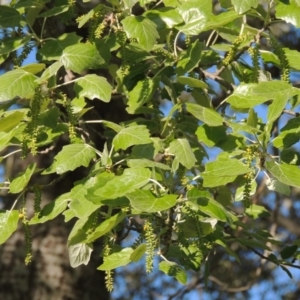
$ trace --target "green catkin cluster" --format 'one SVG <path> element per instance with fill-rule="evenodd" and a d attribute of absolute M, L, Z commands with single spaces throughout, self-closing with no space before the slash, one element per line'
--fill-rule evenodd
<path fill-rule="evenodd" d="M 113 271 L 111 270 L 106 270 L 105 273 L 105 281 L 106 287 L 109 292 L 112 292 L 113 288 Z M 109 239 L 108 235 L 105 239 L 103 251 L 103 258 L 105 262 L 105 258 L 109 256 L 111 253 L 112 248 L 111 247 Z"/>
<path fill-rule="evenodd" d="M 163 60 L 174 60 L 174 58 L 172 54 L 170 52 L 163 48 L 158 48 L 152 51 L 157 55 L 158 59 Z"/>
<path fill-rule="evenodd" d="M 23 48 L 20 54 L 21 55 L 17 55 L 17 54 L 16 50 L 13 54 L 13 62 L 14 66 L 20 67 L 24 61 L 28 56 L 34 47 L 34 45 L 32 44 L 25 44 Z"/>
<path fill-rule="evenodd" d="M 37 185 L 34 185 L 33 189 L 34 195 L 34 210 L 35 214 L 39 214 L 41 210 L 41 186 Z"/>
<path fill-rule="evenodd" d="M 30 230 L 29 226 L 29 222 L 27 218 L 26 212 L 26 208 L 24 206 L 19 213 L 19 218 L 22 219 L 23 228 L 24 232 L 25 240 L 25 247 L 26 251 L 25 262 L 26 265 L 30 264 L 32 260 L 32 239 Z"/>
<path fill-rule="evenodd" d="M 198 255 L 200 256 L 201 262 L 203 259 L 203 253 L 205 249 L 204 240 L 203 236 L 204 238 L 203 228 L 201 222 L 200 222 L 196 211 L 190 208 L 190 206 L 186 204 L 184 207 L 185 207 L 187 215 L 194 221 L 195 226 L 195 230 L 197 234 L 197 238 L 194 242 L 198 248 Z"/>
<path fill-rule="evenodd" d="M 223 65 L 226 66 L 227 66 L 234 60 L 237 53 L 241 44 L 247 40 L 248 36 L 248 34 L 243 34 L 235 39 L 230 49 L 226 55 L 223 61 Z"/>
<path fill-rule="evenodd" d="M 186 35 L 185 38 L 185 44 L 187 48 L 190 46 L 191 42 L 191 36 L 190 35 Z"/>
<path fill-rule="evenodd" d="M 286 55 L 282 47 L 282 46 L 274 36 L 271 32 L 269 35 L 271 45 L 273 48 L 274 53 L 278 56 L 280 62 L 281 76 L 281 80 L 288 82 L 290 82 L 290 69 L 288 60 Z"/>
<path fill-rule="evenodd" d="M 126 33 L 123 30 L 119 29 L 116 32 L 116 37 L 117 41 L 120 46 L 120 52 L 122 59 L 121 69 L 121 73 L 124 77 L 125 76 L 129 73 L 129 67 L 130 67 L 128 62 L 126 49 L 127 37 Z"/>
<path fill-rule="evenodd" d="M 33 97 L 30 101 L 30 107 L 27 115 L 28 119 L 26 126 L 26 127 L 23 132 L 22 147 L 23 157 L 27 157 L 29 150 L 33 156 L 37 154 L 37 137 L 39 132 L 38 129 L 38 119 L 40 114 L 41 104 L 43 98 L 40 87 L 39 87 L 35 89 L 35 92 Z"/>
<path fill-rule="evenodd" d="M 76 118 L 73 112 L 73 109 L 70 101 L 64 94 L 63 96 L 63 104 L 66 109 L 68 120 L 68 124 L 69 138 L 71 142 L 71 143 L 75 143 L 76 139 L 76 132 L 75 128 L 76 122 Z"/>
<path fill-rule="evenodd" d="M 245 208 L 249 208 L 251 206 L 251 202 L 250 197 L 252 181 L 254 179 L 254 175 L 252 170 L 244 175 L 245 182 L 244 184 L 243 197 L 243 201 Z M 258 150 L 256 146 L 254 147 L 249 147 L 246 149 L 245 156 L 245 164 L 250 168 L 252 168 L 252 163 L 254 158 L 255 160 L 255 154 L 256 154 Z"/>
<path fill-rule="evenodd" d="M 153 261 L 155 254 L 155 249 L 157 245 L 157 239 L 153 229 L 153 225 L 151 221 L 150 220 L 146 220 L 143 227 L 144 231 L 144 235 L 146 242 L 146 272 L 148 273 L 152 272 L 153 268 Z"/>
<path fill-rule="evenodd" d="M 252 59 L 253 68 L 250 80 L 251 83 L 258 83 L 259 81 L 259 76 L 260 66 L 259 61 L 260 57 L 259 52 L 259 45 L 260 44 L 256 43 L 251 47 L 249 47 L 248 52 L 250 55 Z"/>

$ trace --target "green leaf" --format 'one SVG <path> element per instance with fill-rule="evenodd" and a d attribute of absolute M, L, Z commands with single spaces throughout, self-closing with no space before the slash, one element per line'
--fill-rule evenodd
<path fill-rule="evenodd" d="M 10 184 L 10 192 L 13 193 L 13 194 L 22 192 L 25 188 L 29 182 L 35 170 L 36 166 L 36 164 L 34 163 L 28 166 L 24 172 L 23 172 L 15 178 L 14 178 Z"/>
<path fill-rule="evenodd" d="M 187 169 L 191 169 L 195 165 L 197 161 L 195 156 L 187 139 L 176 139 L 171 142 L 169 147 L 168 152 L 175 155 L 181 164 L 187 168 Z"/>
<path fill-rule="evenodd" d="M 213 15 L 212 12 L 212 2 L 209 0 L 189 0 L 178 7 L 179 12 L 184 20 L 185 24 L 181 26 L 176 26 L 180 31 L 187 35 L 197 35 L 202 32 L 205 27 L 207 23 Z"/>
<path fill-rule="evenodd" d="M 74 86 L 74 90 L 76 93 L 78 98 L 79 97 L 86 97 L 92 100 L 96 98 L 101 100 L 105 102 L 109 102 L 111 98 L 112 88 L 110 84 L 108 83 L 106 78 L 92 74 L 91 75 L 87 75 L 83 77 L 80 77 L 76 82 Z"/>
<path fill-rule="evenodd" d="M 249 168 L 240 161 L 236 159 L 222 158 L 218 157 L 216 161 L 212 162 L 208 162 L 205 166 L 205 170 L 202 174 L 203 180 L 204 178 L 203 186 L 208 187 L 213 187 L 227 184 L 228 183 L 234 181 L 237 176 L 249 172 Z"/>
<path fill-rule="evenodd" d="M 293 257 L 293 256 L 297 250 L 298 248 L 298 246 L 296 245 L 292 245 L 290 246 L 286 246 L 281 252 L 280 250 L 280 254 L 282 258 L 283 259 L 287 259 Z"/>
<path fill-rule="evenodd" d="M 295 117 L 297 118 L 290 119 L 287 123 L 281 130 L 280 134 L 273 140 L 273 145 L 277 148 L 287 148 L 299 141 L 300 137 L 300 129 L 299 131 L 300 123 L 300 117 Z"/>
<path fill-rule="evenodd" d="M 187 280 L 187 275 L 185 271 L 177 264 L 174 262 L 167 261 L 163 261 L 159 263 L 159 269 L 168 275 L 176 278 L 180 283 L 185 284 L 186 284 Z"/>
<path fill-rule="evenodd" d="M 46 65 L 42 63 L 31 63 L 33 64 L 29 64 L 21 67 L 20 69 L 21 69 L 27 72 L 34 74 L 40 73 L 41 71 L 45 69 Z"/>
<path fill-rule="evenodd" d="M 272 130 L 273 122 L 277 120 L 277 119 L 282 113 L 288 101 L 288 98 L 283 97 L 279 97 L 276 99 L 269 105 L 267 117 L 268 122 L 267 123 L 265 129 L 266 132 L 270 132 Z"/>
<path fill-rule="evenodd" d="M 169 7 L 160 7 L 162 8 L 157 8 L 154 10 L 150 10 L 146 11 L 143 15 L 148 18 L 152 21 L 157 25 L 157 29 L 160 30 L 167 28 L 172 28 L 176 25 L 182 23 L 183 21 L 181 14 L 176 9 Z"/>
<path fill-rule="evenodd" d="M 151 99 L 152 99 L 154 93 L 157 87 L 158 83 L 158 82 L 148 78 L 138 82 L 136 86 L 129 93 L 128 99 L 129 97 L 129 99 L 127 103 L 128 107 L 126 110 L 131 114 L 134 114 L 136 110 L 142 106 L 146 103 Z"/>
<path fill-rule="evenodd" d="M 298 0 L 291 0 L 287 1 L 278 1 L 276 7 L 276 18 L 279 18 L 284 20 L 288 23 L 290 23 L 299 28 L 300 26 L 300 4 Z"/>
<path fill-rule="evenodd" d="M 270 212 L 263 206 L 254 204 L 250 204 L 252 205 L 245 210 L 245 214 L 253 219 L 262 218 L 266 218 L 270 217 Z"/>
<path fill-rule="evenodd" d="M 276 164 L 276 163 L 272 161 L 266 162 L 266 167 L 269 172 L 277 179 L 281 182 L 288 185 L 296 187 L 300 187 L 300 170 L 298 166 L 283 164 Z"/>
<path fill-rule="evenodd" d="M 149 136 L 150 135 L 149 131 L 146 127 L 145 125 L 138 125 L 136 126 L 131 126 L 123 129 L 115 136 L 113 140 L 113 144 L 116 150 L 122 149 L 125 150 L 129 147 L 135 145 L 147 144 L 151 143 L 151 140 Z"/>
<path fill-rule="evenodd" d="M 150 213 L 161 211 L 168 209 L 172 207 L 176 204 L 177 195 L 166 195 L 162 197 L 158 198 L 153 195 L 150 191 L 146 190 L 134 190 L 136 191 L 130 193 L 126 193 L 126 197 L 130 200 L 132 207 L 141 212 L 145 212 Z"/>
<path fill-rule="evenodd" d="M 0 119 L 0 132 L 9 132 L 18 126 L 23 118 L 24 118 L 24 114 L 28 111 L 19 109 L 20 110 L 8 111 L 3 114 L 2 115 Z"/>
<path fill-rule="evenodd" d="M 151 173 L 149 169 L 143 168 L 130 168 L 124 170 L 124 173 L 120 176 L 116 176 L 113 180 L 109 181 L 103 186 L 97 189 L 95 188 L 94 194 L 99 196 L 99 199 L 112 199 L 123 196 L 127 193 L 133 192 L 133 191 L 142 187 L 148 183 L 150 179 Z"/>
<path fill-rule="evenodd" d="M 11 100 L 16 97 L 25 98 L 31 98 L 34 94 L 35 88 L 37 87 L 37 83 L 34 81 L 38 78 L 32 74 L 21 69 L 17 69 L 7 72 L 0 76 L 0 103 L 4 101 Z"/>
<path fill-rule="evenodd" d="M 288 48 L 283 48 L 283 50 L 287 58 L 289 67 L 292 69 L 296 70 L 300 70 L 300 55 L 299 51 L 295 50 L 292 50 Z"/>
<path fill-rule="evenodd" d="M 48 10 L 44 12 L 37 17 L 49 17 L 61 14 L 68 11 L 70 7 L 69 5 L 62 5 L 60 6 L 56 6 L 50 9 L 46 9 Z"/>
<path fill-rule="evenodd" d="M 251 108 L 257 105 L 265 102 L 269 100 L 273 100 L 275 101 L 279 98 L 283 98 L 286 103 L 288 99 L 297 94 L 299 94 L 299 89 L 292 87 L 289 83 L 282 81 L 275 80 L 271 81 L 263 81 L 257 84 L 241 84 L 235 89 L 234 93 L 227 98 L 227 102 L 233 106 L 237 108 Z"/>
<path fill-rule="evenodd" d="M 83 264 L 86 265 L 89 263 L 92 251 L 93 251 L 93 247 L 92 244 L 88 244 L 78 243 L 80 244 L 76 244 L 68 246 L 69 258 L 71 267 L 75 268 Z"/>
<path fill-rule="evenodd" d="M 227 135 L 226 132 L 226 127 L 224 126 L 219 126 L 211 127 L 206 124 L 201 125 L 203 126 L 199 126 L 195 134 L 197 135 L 198 140 L 202 142 L 206 145 L 210 147 L 212 147 L 216 145 L 220 140 L 225 139 Z"/>
<path fill-rule="evenodd" d="M 192 44 L 190 45 L 185 55 L 182 56 L 177 64 L 176 72 L 179 76 L 184 75 L 194 69 L 199 63 L 200 62 L 203 45 L 197 40 Z"/>
<path fill-rule="evenodd" d="M 252 107 L 249 111 L 247 121 L 247 125 L 255 128 L 257 127 L 258 121 L 257 113 L 255 112 L 253 108 Z"/>
<path fill-rule="evenodd" d="M 224 120 L 223 119 L 217 112 L 212 109 L 205 107 L 203 107 L 197 104 L 193 103 L 186 103 L 186 108 L 189 113 L 190 113 L 199 120 L 206 124 L 210 126 L 218 126 L 223 125 Z"/>
<path fill-rule="evenodd" d="M 153 47 L 156 42 L 156 39 L 160 37 L 156 29 L 156 24 L 151 21 L 151 20 L 141 16 L 129 16 L 120 22 L 124 25 L 124 29 L 129 38 L 134 38 L 138 40 L 139 44 L 145 48 L 145 50 L 150 51 Z"/>
<path fill-rule="evenodd" d="M 70 46 L 64 49 L 60 60 L 63 64 L 67 70 L 71 70 L 75 72 L 80 74 L 85 71 L 91 69 L 96 69 L 100 67 L 105 63 L 104 59 L 100 55 L 98 49 L 93 45 L 88 43 L 84 44 L 79 42 L 78 44 Z"/>
<path fill-rule="evenodd" d="M 292 148 L 288 148 L 283 150 L 280 152 L 280 158 L 281 162 L 283 162 L 292 165 L 300 165 L 300 153 L 294 149 Z"/>
<path fill-rule="evenodd" d="M 258 0 L 232 0 L 232 3 L 234 6 L 235 11 L 239 14 L 242 14 L 247 11 L 251 9 L 251 7 L 256 8 L 258 6 L 259 2 Z"/>
<path fill-rule="evenodd" d="M 79 182 L 76 182 L 76 184 L 72 189 L 70 193 L 70 199 L 71 201 L 69 205 L 69 209 L 73 211 L 75 216 L 80 219 L 86 218 L 87 217 L 91 215 L 94 211 L 98 209 L 101 205 L 97 205 L 93 203 L 94 202 L 88 200 L 87 191 L 89 188 L 93 188 L 98 182 L 99 178 L 91 177 L 93 178 L 85 179 Z"/>
<path fill-rule="evenodd" d="M 192 88 L 199 88 L 204 89 L 208 88 L 208 85 L 204 82 L 198 79 L 193 78 L 185 76 L 179 76 L 178 78 L 177 76 L 177 81 L 182 84 L 187 85 Z"/>
<path fill-rule="evenodd" d="M 236 238 L 236 241 L 240 243 L 240 244 L 245 246 L 248 247 L 264 249 L 270 251 L 272 251 L 271 250 L 266 244 L 259 241 L 253 239 L 241 238 Z"/>
<path fill-rule="evenodd" d="M 1 210 L 0 213 L 0 244 L 2 244 L 16 231 L 18 223 L 19 218 L 19 214 L 18 210 L 7 211 Z"/>
<path fill-rule="evenodd" d="M 269 190 L 272 191 L 278 192 L 283 194 L 287 196 L 290 196 L 290 187 L 287 185 L 277 180 L 272 178 L 268 178 L 266 181 L 266 185 Z"/>
<path fill-rule="evenodd" d="M 55 75 L 56 75 L 59 70 L 63 65 L 60 61 L 56 61 L 45 70 L 39 79 L 35 80 L 39 83 L 45 82 L 46 81 L 51 77 Z"/>
<path fill-rule="evenodd" d="M 117 268 L 121 266 L 124 266 L 131 262 L 131 254 L 133 253 L 133 249 L 131 248 L 125 248 L 118 252 L 114 253 L 104 258 L 104 262 L 96 269 L 101 270 L 111 270 Z"/>
<path fill-rule="evenodd" d="M 147 167 L 152 168 L 156 167 L 163 170 L 170 170 L 170 168 L 168 165 L 161 163 L 153 161 L 146 159 L 128 159 L 127 162 L 128 166 L 132 168 L 139 167 L 143 167 L 143 168 Z"/>
<path fill-rule="evenodd" d="M 50 167 L 45 170 L 42 174 L 49 174 L 53 173 L 62 174 L 68 171 L 72 171 L 77 168 L 81 166 L 89 167 L 88 166 L 90 162 L 95 156 L 95 152 L 92 147 L 86 144 L 73 144 L 64 146 L 62 150 L 56 155 L 54 159 L 55 161 Z"/>
<path fill-rule="evenodd" d="M 230 214 L 222 205 L 213 199 L 211 198 L 203 197 L 200 191 L 199 191 L 195 188 L 191 189 L 193 190 L 188 191 L 187 196 L 188 200 L 194 202 L 197 206 L 198 210 L 213 218 L 214 218 L 223 222 L 230 222 L 230 223 L 234 221 L 234 215 Z"/>
<path fill-rule="evenodd" d="M 65 33 L 60 36 L 56 39 L 54 40 L 50 40 L 45 43 L 39 51 L 38 54 L 42 56 L 40 57 L 44 60 L 48 60 L 49 61 L 54 60 L 58 60 L 60 59 L 64 49 L 68 47 L 69 46 L 78 44 L 81 40 L 82 38 L 77 35 L 73 32 L 71 33 Z"/>
<path fill-rule="evenodd" d="M 142 244 L 140 245 L 135 249 L 134 250 L 131 254 L 130 256 L 130 260 L 133 262 L 137 262 L 143 257 L 145 253 L 147 248 L 146 244 Z"/>
<path fill-rule="evenodd" d="M 11 27 L 15 27 L 20 25 L 21 17 L 20 13 L 15 9 L 11 7 L 3 5 L 0 5 L 0 27 L 6 28 Z"/>
<path fill-rule="evenodd" d="M 127 9 L 131 9 L 138 1 L 139 0 L 123 0 L 125 8 Z"/>
<path fill-rule="evenodd" d="M 8 37 L 2 40 L 0 44 L 0 55 L 8 54 L 20 48 L 29 42 L 31 38 L 31 37 L 27 35 L 24 37 Z"/>
<path fill-rule="evenodd" d="M 90 234 L 88 236 L 86 241 L 87 243 L 92 242 L 100 237 L 104 235 L 110 231 L 114 228 L 126 217 L 126 213 L 122 212 L 120 212 L 109 218 L 102 223 Z"/>
<path fill-rule="evenodd" d="M 70 193 L 66 193 L 61 195 L 53 201 L 44 206 L 40 213 L 36 214 L 29 222 L 30 225 L 39 224 L 44 223 L 55 218 L 65 210 L 70 200 Z"/>

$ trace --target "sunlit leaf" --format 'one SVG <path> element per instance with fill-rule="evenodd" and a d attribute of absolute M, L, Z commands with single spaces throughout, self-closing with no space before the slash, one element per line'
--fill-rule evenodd
<path fill-rule="evenodd" d="M 162 261 L 159 265 L 159 269 L 169 276 L 174 277 L 181 283 L 184 284 L 187 282 L 187 274 L 184 270 L 184 269 L 174 262 L 166 261 Z"/>
<path fill-rule="evenodd" d="M 19 175 L 15 178 L 14 178 L 10 184 L 10 192 L 13 193 L 13 194 L 22 192 L 25 188 L 29 182 L 35 170 L 36 166 L 36 164 L 34 163 L 27 166 L 26 170 Z"/>
<path fill-rule="evenodd" d="M 96 269 L 101 270 L 109 270 L 114 269 L 121 266 L 124 266 L 131 262 L 131 254 L 133 253 L 133 249 L 131 248 L 125 248 L 118 252 L 114 253 L 104 258 L 104 262 Z"/>
<path fill-rule="evenodd" d="M 95 99 L 99 99 L 105 102 L 109 102 L 111 98 L 112 88 L 110 84 L 108 83 L 106 78 L 92 74 L 91 75 L 87 75 L 83 77 L 81 77 L 77 80 L 74 86 L 74 90 L 76 93 L 78 97 L 86 97 L 92 100 Z"/>
<path fill-rule="evenodd" d="M 75 72 L 80 74 L 84 71 L 91 69 L 96 69 L 105 63 L 104 59 L 100 56 L 99 52 L 95 46 L 91 44 L 87 43 L 86 44 L 80 43 L 75 44 L 64 49 L 60 60 L 63 64 L 67 70 L 71 70 Z"/>
<path fill-rule="evenodd" d="M 80 244 L 71 245 L 68 247 L 70 264 L 73 268 L 75 268 L 82 264 L 86 265 L 88 264 L 90 260 L 91 254 L 93 250 L 92 244 Z"/>
<path fill-rule="evenodd" d="M 61 174 L 66 172 L 71 171 L 79 167 L 79 166 L 83 166 L 87 167 L 92 159 L 95 157 L 95 152 L 92 147 L 86 144 L 69 144 L 71 145 L 64 146 L 62 150 L 56 155 L 54 159 L 54 163 L 41 174 L 48 174 L 56 172 L 57 174 Z"/>
<path fill-rule="evenodd" d="M 1 210 L 0 213 L 0 244 L 3 244 L 12 234 L 17 228 L 19 217 L 19 211 L 17 210 L 7 211 Z"/>

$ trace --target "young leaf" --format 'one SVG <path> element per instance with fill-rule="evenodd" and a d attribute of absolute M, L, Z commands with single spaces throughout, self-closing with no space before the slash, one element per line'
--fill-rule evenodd
<path fill-rule="evenodd" d="M 287 196 L 290 196 L 290 187 L 287 185 L 277 180 L 272 178 L 268 178 L 266 181 L 266 185 L 269 190 L 271 191 L 275 191 L 283 194 Z"/>
<path fill-rule="evenodd" d="M 237 159 L 232 159 L 222 158 L 218 157 L 216 161 L 207 163 L 205 167 L 205 172 L 201 173 L 204 180 L 203 186 L 208 187 L 212 187 L 217 186 L 224 185 L 230 182 L 234 181 L 237 176 L 249 172 L 249 168 Z"/>
<path fill-rule="evenodd" d="M 181 164 L 187 168 L 187 169 L 191 169 L 195 165 L 197 161 L 195 156 L 187 139 L 174 139 L 170 144 L 170 148 L 169 146 L 168 152 L 175 155 Z"/>
<path fill-rule="evenodd" d="M 16 97 L 25 98 L 31 98 L 34 94 L 35 88 L 37 87 L 37 83 L 35 81 L 37 77 L 30 73 L 23 70 L 19 68 L 12 71 L 7 72 L 0 76 L 0 103 L 4 101 L 11 100 Z"/>
<path fill-rule="evenodd" d="M 187 275 L 185 271 L 177 264 L 175 262 L 165 261 L 161 261 L 159 265 L 159 269 L 168 275 L 176 278 L 180 283 L 185 284 L 186 284 L 187 280 Z"/>
<path fill-rule="evenodd" d="M 43 60 L 47 60 L 50 61 L 54 60 L 58 60 L 60 59 L 64 49 L 70 46 L 78 44 L 81 40 L 82 38 L 77 35 L 75 35 L 77 34 L 73 32 L 71 33 L 65 33 L 58 37 L 58 38 L 54 40 L 50 40 L 45 43 L 39 51 L 38 54 L 41 55 Z"/>
<path fill-rule="evenodd" d="M 172 207 L 176 204 L 177 195 L 166 195 L 162 197 L 158 198 L 153 196 L 153 195 L 150 191 L 146 190 L 134 190 L 136 191 L 130 193 L 126 193 L 126 197 L 129 199 L 132 206 L 134 208 L 138 211 L 143 212 L 151 213 L 161 211 L 168 209 Z"/>
<path fill-rule="evenodd" d="M 121 266 L 124 266 L 131 262 L 131 254 L 132 254 L 134 250 L 131 248 L 124 248 L 119 252 L 113 253 L 110 255 L 104 258 L 104 262 L 96 269 L 101 270 L 111 270 Z"/>
<path fill-rule="evenodd" d="M 105 63 L 104 59 L 100 55 L 98 49 L 93 45 L 88 43 L 84 44 L 83 43 L 79 43 L 68 47 L 64 49 L 60 60 L 63 64 L 67 70 L 71 70 L 75 72 L 80 74 L 85 71 L 91 69 L 96 69 Z"/>
<path fill-rule="evenodd" d="M 83 264 L 86 265 L 89 263 L 92 251 L 93 251 L 93 247 L 92 244 L 88 244 L 78 243 L 80 244 L 76 244 L 68 246 L 69 256 L 70 263 L 71 267 L 75 268 Z"/>
<path fill-rule="evenodd" d="M 292 87 L 289 83 L 282 81 L 263 81 L 257 84 L 241 84 L 235 89 L 234 93 L 227 98 L 227 102 L 233 106 L 237 108 L 251 108 L 257 105 L 265 102 L 269 100 L 273 100 L 276 102 L 277 98 L 282 98 L 286 101 L 293 96 L 299 94 L 299 89 Z"/>
<path fill-rule="evenodd" d="M 49 174 L 53 173 L 62 174 L 68 171 L 72 171 L 80 166 L 84 166 L 87 167 L 92 159 L 95 157 L 95 152 L 92 147 L 86 144 L 69 144 L 71 145 L 64 146 L 62 150 L 55 156 L 55 162 L 41 174 Z"/>
<path fill-rule="evenodd" d="M 147 248 L 146 244 L 142 244 L 140 245 L 135 249 L 134 250 L 131 254 L 130 256 L 130 260 L 133 262 L 137 262 L 138 261 L 142 258 L 145 253 Z"/>
<path fill-rule="evenodd" d="M 223 125 L 224 120 L 223 119 L 217 112 L 210 108 L 200 106 L 200 105 L 193 103 L 186 103 L 186 108 L 189 113 L 190 113 L 199 120 L 206 124 L 210 126 L 218 126 Z"/>
<path fill-rule="evenodd" d="M 212 13 L 212 5 L 211 1 L 207 0 L 189 0 L 178 7 L 178 9 L 185 23 L 185 24 L 181 26 L 176 26 L 180 31 L 187 35 L 197 35 L 203 30 L 213 14 Z"/>
<path fill-rule="evenodd" d="M 87 236 L 87 240 L 84 242 L 88 243 L 92 242 L 100 237 L 104 235 L 110 231 L 114 228 L 126 217 L 126 213 L 122 212 L 119 212 L 119 213 L 107 219 L 103 222 L 91 233 Z"/>
<path fill-rule="evenodd" d="M 15 178 L 13 180 L 10 184 L 10 192 L 14 194 L 17 193 L 19 193 L 24 190 L 27 185 L 29 182 L 35 170 L 36 166 L 35 162 L 34 164 L 29 165 L 24 172 L 23 172 Z"/>
<path fill-rule="evenodd" d="M 147 144 L 151 143 L 151 140 L 149 136 L 149 132 L 145 125 L 138 125 L 136 126 L 131 126 L 123 129 L 115 136 L 113 140 L 113 144 L 116 150 L 122 149 L 125 150 L 129 147 L 135 145 Z"/>
<path fill-rule="evenodd" d="M 123 24 L 126 34 L 131 38 L 136 38 L 141 46 L 142 46 L 148 51 L 152 50 L 153 47 L 156 42 L 156 39 L 160 37 L 156 29 L 156 24 L 151 21 L 151 20 L 141 16 L 129 16 L 120 22 Z"/>
<path fill-rule="evenodd" d="M 104 186 L 96 189 L 96 185 L 95 188 L 94 194 L 98 196 L 99 200 L 104 199 L 112 199 L 123 196 L 127 193 L 133 192 L 133 191 L 142 187 L 148 183 L 150 179 L 151 173 L 149 169 L 143 168 L 128 168 L 130 169 L 125 169 L 124 173 L 120 176 L 116 176 L 113 180 L 108 181 Z M 95 201 L 92 202 L 96 203 Z"/>
<path fill-rule="evenodd" d="M 92 74 L 81 77 L 76 81 L 76 82 L 74 86 L 74 90 L 76 93 L 78 98 L 79 97 L 86 97 L 92 100 L 96 98 L 101 100 L 105 102 L 109 102 L 111 98 L 112 89 L 111 85 L 107 82 L 106 78 Z"/>
<path fill-rule="evenodd" d="M 217 126 L 213 127 L 206 125 L 208 124 L 202 124 L 204 125 L 198 127 L 196 133 L 198 140 L 202 142 L 206 145 L 210 147 L 212 147 L 216 145 L 219 141 L 225 139 L 227 135 L 226 132 L 226 127 L 224 126 Z"/>
<path fill-rule="evenodd" d="M 300 26 L 300 7 L 299 0 L 291 0 L 287 2 L 285 1 L 279 1 L 276 6 L 276 17 L 284 20 L 288 23 L 290 23 L 299 28 Z"/>
<path fill-rule="evenodd" d="M 176 72 L 179 76 L 184 75 L 189 72 L 193 69 L 199 64 L 201 57 L 202 50 L 203 46 L 197 39 L 192 45 L 190 45 L 185 55 L 181 57 L 178 63 L 177 64 Z"/>
<path fill-rule="evenodd" d="M 40 78 L 36 80 L 39 83 L 41 83 L 48 80 L 51 77 L 55 75 L 56 75 L 59 70 L 63 65 L 60 61 L 56 61 L 45 70 Z"/>
<path fill-rule="evenodd" d="M 41 212 L 35 215 L 29 222 L 30 225 L 45 223 L 46 222 L 53 219 L 63 212 L 67 207 L 68 204 L 70 200 L 70 193 L 61 194 L 58 198 L 51 202 L 45 205 Z"/>
<path fill-rule="evenodd" d="M 6 28 L 11 27 L 15 27 L 20 25 L 21 17 L 20 13 L 15 9 L 11 7 L 3 5 L 0 5 L 0 27 Z"/>
<path fill-rule="evenodd" d="M 234 5 L 235 10 L 238 14 L 242 14 L 251 9 L 251 7 L 256 8 L 258 6 L 259 2 L 258 0 L 242 0 L 244 1 L 236 0 L 232 0 L 232 4 Z"/>
<path fill-rule="evenodd" d="M 158 82 L 148 78 L 138 82 L 136 86 L 130 92 L 128 97 L 129 99 L 127 103 L 128 107 L 126 110 L 131 114 L 135 113 L 136 110 L 143 105 L 149 101 L 152 97 L 156 89 L 157 85 Z"/>
<path fill-rule="evenodd" d="M 17 228 L 19 218 L 19 214 L 18 210 L 7 211 L 1 210 L 0 213 L 0 244 L 3 244 L 11 235 Z"/>
<path fill-rule="evenodd" d="M 283 183 L 292 186 L 296 187 L 300 187 L 300 170 L 297 166 L 285 164 L 277 164 L 272 161 L 268 161 L 270 162 L 266 162 L 266 167 L 269 172 L 277 179 Z"/>

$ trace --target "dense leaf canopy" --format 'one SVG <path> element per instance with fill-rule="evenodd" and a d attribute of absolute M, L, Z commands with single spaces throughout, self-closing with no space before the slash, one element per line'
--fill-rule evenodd
<path fill-rule="evenodd" d="M 105 271 L 108 291 L 113 289 L 112 270 L 144 259 L 147 273 L 153 272 L 153 261 L 159 260 L 158 269 L 183 284 L 188 284 L 188 274 L 196 274 L 208 288 L 211 280 L 220 284 L 226 275 L 219 279 L 218 263 L 225 270 L 222 260 L 230 263 L 232 277 L 240 278 L 244 266 L 254 261 L 250 286 L 246 285 L 244 277 L 232 282 L 234 288 L 249 287 L 258 280 L 266 261 L 270 264 L 282 268 L 290 277 L 299 255 L 297 236 L 277 220 L 284 196 L 295 202 L 300 187 L 299 118 L 300 91 L 294 79 L 300 70 L 300 55 L 298 51 L 282 46 L 278 32 L 278 25 L 300 27 L 300 1 L 236 0 L 166 0 L 162 1 L 140 0 L 110 0 L 99 4 L 95 1 L 16 1 L 0 6 L 0 61 L 3 72 L 0 77 L 0 162 L 5 163 L 10 156 L 20 154 L 25 163 L 22 172 L 4 180 L 0 188 L 17 196 L 10 208 L 0 211 L 0 243 L 4 244 L 22 223 L 27 234 L 31 227 L 50 221 L 62 214 L 66 222 L 75 221 L 67 241 L 71 267 L 89 263 L 94 242 L 101 238 L 103 245 L 103 260 L 98 269 Z M 63 178 L 70 176 L 77 170 L 80 174 L 72 188 L 46 205 L 41 205 L 41 192 L 49 184 L 55 188 Z M 28 214 L 27 193 L 35 193 L 34 215 Z M 129 245 L 121 242 L 133 232 L 137 238 Z M 268 195 L 277 195 L 277 204 L 267 203 Z M 26 264 L 31 260 L 30 247 L 26 247 Z M 46 184 L 39 178 L 51 178 L 51 182 Z M 46 165 L 38 163 L 47 156 Z M 25 63 L 28 56 L 32 63 Z M 30 233 L 27 242 L 30 246 Z"/>

